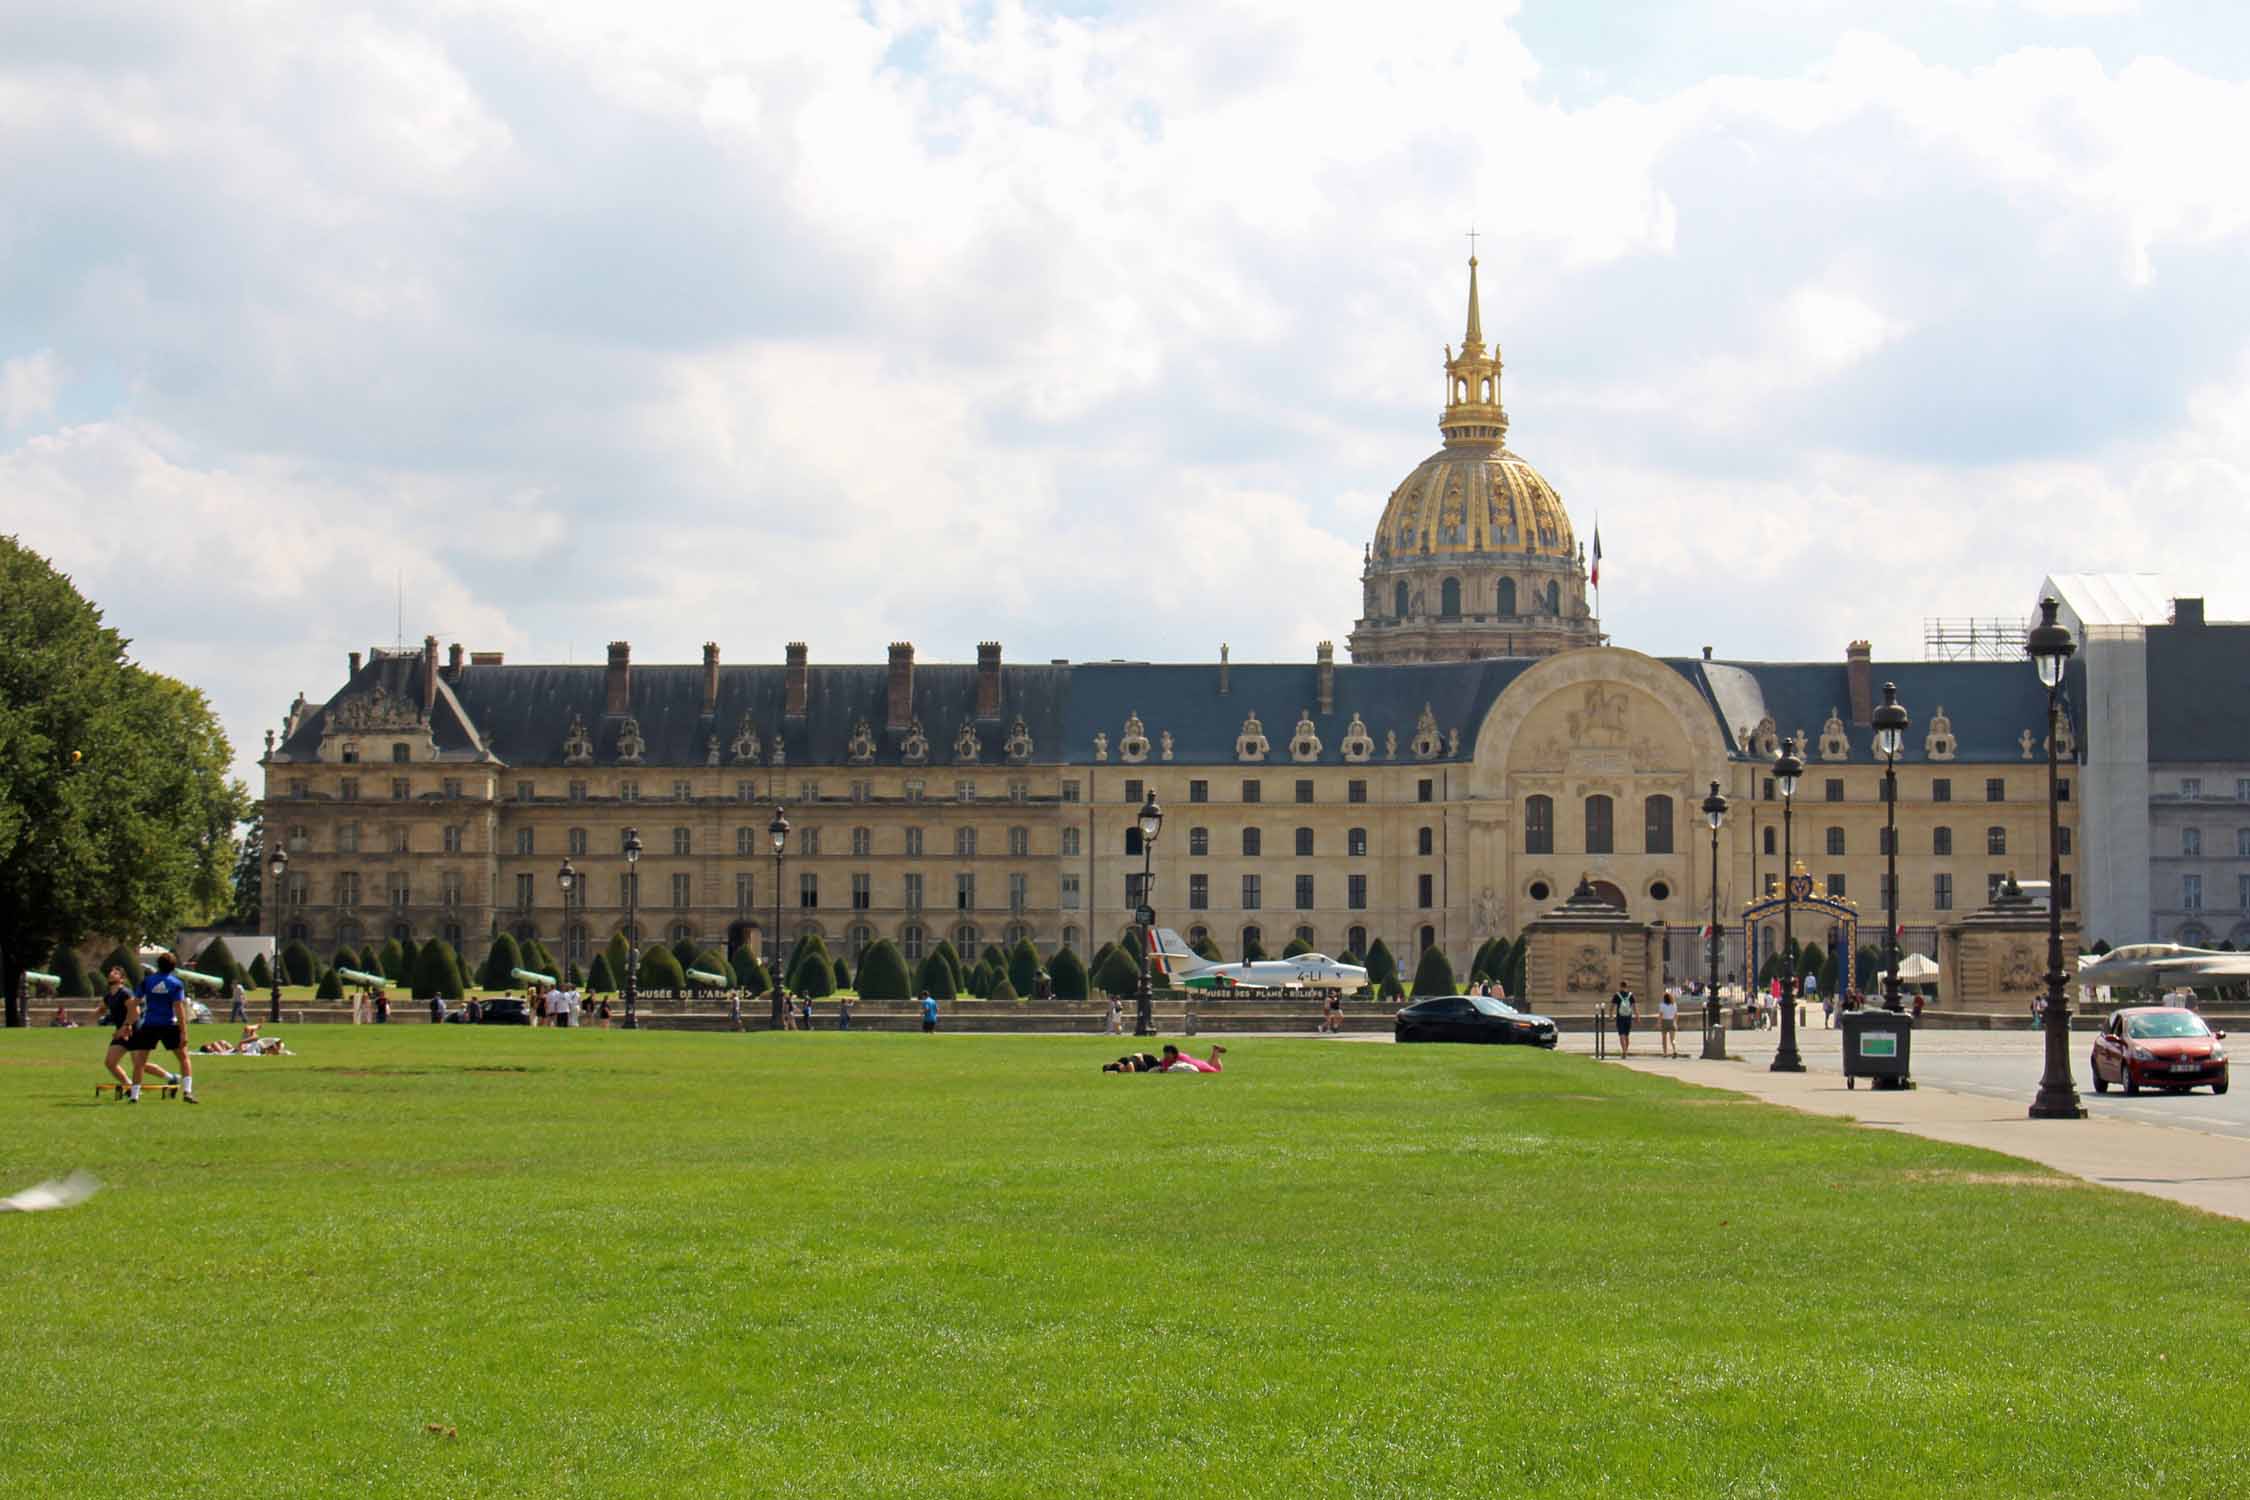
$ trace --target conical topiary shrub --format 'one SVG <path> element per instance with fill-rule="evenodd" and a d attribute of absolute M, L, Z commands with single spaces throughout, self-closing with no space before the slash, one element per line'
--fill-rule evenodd
<path fill-rule="evenodd" d="M 1416 970 L 1413 992 L 1416 998 L 1457 994 L 1454 972 L 1447 957 L 1440 947 L 1433 945 L 1424 951 Z"/>
<path fill-rule="evenodd" d="M 857 976 L 857 991 L 862 998 L 872 1000 L 902 1000 L 910 998 L 910 982 L 904 960 L 897 947 L 890 939 L 880 938 L 868 948 L 862 958 Z"/>
<path fill-rule="evenodd" d="M 1056 997 L 1065 1000 L 1082 1001 L 1088 998 L 1088 973 L 1085 965 L 1070 948 L 1064 947 L 1057 952 L 1048 964 L 1048 974 Z"/>

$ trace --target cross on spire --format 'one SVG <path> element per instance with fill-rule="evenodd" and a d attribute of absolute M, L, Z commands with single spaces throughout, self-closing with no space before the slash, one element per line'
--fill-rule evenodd
<path fill-rule="evenodd" d="M 1480 234 L 1474 229 L 1472 221 L 1472 227 L 1466 236 L 1470 241 L 1472 261 L 1476 253 L 1476 242 Z"/>

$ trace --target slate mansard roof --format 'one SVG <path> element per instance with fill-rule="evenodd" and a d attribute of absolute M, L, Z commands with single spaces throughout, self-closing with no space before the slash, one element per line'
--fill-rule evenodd
<path fill-rule="evenodd" d="M 955 739 L 965 723 L 978 735 L 978 766 L 1006 766 L 1005 742 L 1019 718 L 1031 742 L 1030 764 L 1094 764 L 1097 734 L 1107 738 L 1107 764 L 1121 764 L 1126 720 L 1137 714 L 1151 745 L 1143 765 L 1238 766 L 1237 741 L 1253 712 L 1270 744 L 1266 765 L 1293 765 L 1289 744 L 1300 714 L 1310 714 L 1322 747 L 1313 764 L 1340 764 L 1355 713 L 1375 745 L 1370 763 L 1392 762 L 1385 737 L 1397 734 L 1396 762 L 1460 762 L 1472 757 L 1479 727 L 1499 696 L 1536 661 L 1490 659 L 1459 663 L 1333 667 L 1333 708 L 1319 712 L 1319 666 L 1312 663 L 1095 663 L 1001 666 L 998 715 L 978 719 L 976 664 L 917 664 L 912 671 L 911 712 L 928 740 L 927 769 L 955 766 Z M 629 713 L 643 740 L 643 767 L 708 765 L 714 737 L 720 766 L 740 764 L 732 750 L 746 720 L 762 742 L 757 764 L 769 764 L 777 732 L 787 765 L 848 765 L 851 737 L 863 721 L 874 739 L 873 766 L 904 766 L 903 733 L 886 729 L 889 671 L 885 664 L 808 665 L 804 715 L 784 716 L 787 666 L 719 666 L 716 711 L 705 714 L 702 666 L 637 664 L 630 669 Z M 608 667 L 474 663 L 438 669 L 429 727 L 441 757 L 525 767 L 566 765 L 565 742 L 575 720 L 591 738 L 593 767 L 616 767 L 625 719 L 605 714 Z M 1893 680 L 1913 717 L 1904 762 L 1923 762 L 1929 720 L 1942 707 L 1951 721 L 1959 762 L 2022 760 L 2022 733 L 2041 728 L 2045 696 L 2028 664 L 1978 662 L 1871 663 L 1873 688 Z M 1769 717 L 1783 736 L 1802 729 L 1815 766 L 1822 726 L 1833 709 L 1844 718 L 1852 763 L 1875 763 L 1871 731 L 1852 724 L 1849 670 L 1844 663 L 1747 663 L 1664 658 L 1708 704 L 1733 756 L 1750 754 L 1742 736 Z M 369 661 L 322 706 L 302 712 L 276 748 L 280 761 L 315 761 L 327 719 L 349 701 L 382 696 L 419 711 L 426 665 L 423 654 L 384 652 Z M 1435 756 L 1417 758 L 1410 749 L 1426 706 L 1444 742 Z M 2074 718 L 2084 679 L 2074 664 L 2070 685 Z M 1173 757 L 1163 762 L 1157 745 L 1170 733 Z"/>

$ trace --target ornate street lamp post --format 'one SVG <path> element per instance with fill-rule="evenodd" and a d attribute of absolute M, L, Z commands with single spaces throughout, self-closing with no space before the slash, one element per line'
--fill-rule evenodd
<path fill-rule="evenodd" d="M 1148 949 L 1155 940 L 1154 927 L 1152 854 L 1162 824 L 1163 814 L 1152 788 L 1136 819 L 1143 841 L 1144 863 L 1139 903 L 1134 917 L 1142 929 L 1139 971 L 1136 995 L 1136 1015 L 1135 1036 L 1152 1036 L 1156 1034 L 1153 1019 L 1153 995 Z"/>
<path fill-rule="evenodd" d="M 1770 1071 L 1802 1072 L 1806 1069 L 1798 1049 L 1795 1024 L 1795 1002 L 1798 982 L 1796 957 L 1792 951 L 1794 883 L 1792 829 L 1793 797 L 1804 766 L 1791 745 L 1785 743 L 1773 766 L 1777 787 L 1784 806 L 1783 872 L 1784 916 L 1782 1020 L 1782 1037 Z"/>
<path fill-rule="evenodd" d="M 781 898 L 786 844 L 791 825 L 777 804 L 768 832 L 775 863 L 773 929 L 770 948 L 772 965 L 771 1028 L 779 1031 L 783 1023 L 784 998 L 782 965 Z"/>
<path fill-rule="evenodd" d="M 286 848 L 276 843 L 268 862 L 273 879 L 275 921 L 272 926 L 275 933 L 273 958 L 269 970 L 269 1024 L 279 1025 L 281 1018 L 281 945 L 279 935 L 283 928 L 285 878 L 288 861 Z"/>
<path fill-rule="evenodd" d="M 2046 982 L 2044 1074 L 2028 1114 L 2034 1119 L 2080 1119 L 2087 1114 L 2075 1087 L 2069 1056 L 2069 1017 L 2061 939 L 2061 873 L 2059 843 L 2059 790 L 2057 761 L 2063 681 L 2076 644 L 2068 629 L 2057 621 L 2058 601 L 2050 596 L 2041 600 L 2042 622 L 2027 633 L 2025 648 L 2047 693 L 2047 790 L 2049 829 L 2048 945 Z"/>
<path fill-rule="evenodd" d="M 573 897 L 580 883 L 577 873 L 567 857 L 562 863 L 557 877 L 562 897 L 562 933 L 564 949 L 563 973 L 556 976 L 567 985 L 569 968 L 571 963 Z"/>
<path fill-rule="evenodd" d="M 1719 783 L 1714 780 L 1702 806 L 1711 834 L 1710 922 L 1707 949 L 1708 962 L 1705 1025 L 1702 1057 L 1708 1060 L 1724 1060 L 1726 1056 L 1723 1011 L 1720 1000 L 1718 975 L 1722 940 L 1719 919 L 1719 834 L 1729 810 L 1729 802 L 1720 792 Z"/>
<path fill-rule="evenodd" d="M 1910 720 L 1907 710 L 1897 702 L 1896 684 L 1887 682 L 1883 688 L 1884 702 L 1871 714 L 1877 750 L 1885 759 L 1886 839 L 1887 868 L 1886 882 L 1885 1009 L 1895 1013 L 1904 1010 L 1899 989 L 1899 937 L 1896 814 L 1897 795 L 1895 764 L 1903 749 Z"/>
<path fill-rule="evenodd" d="M 625 1014 L 622 1024 L 624 1029 L 637 1029 L 637 973 L 640 960 L 637 923 L 637 865 L 644 849 L 636 828 L 627 828 L 623 851 L 628 864 L 626 883 L 626 929 L 628 936 L 628 955 L 624 980 Z"/>

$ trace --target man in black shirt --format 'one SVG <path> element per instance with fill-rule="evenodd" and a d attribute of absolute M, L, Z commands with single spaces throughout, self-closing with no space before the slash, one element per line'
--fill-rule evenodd
<path fill-rule="evenodd" d="M 101 1023 L 110 1032 L 104 1065 L 123 1090 L 131 1088 L 131 1081 L 121 1065 L 138 1015 L 138 1004 L 121 966 L 113 966 L 107 971 L 109 987 L 102 1002 Z"/>

